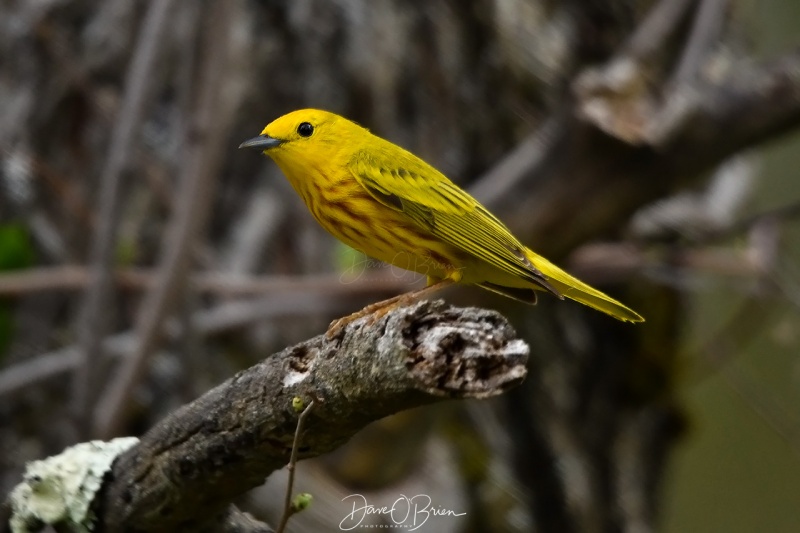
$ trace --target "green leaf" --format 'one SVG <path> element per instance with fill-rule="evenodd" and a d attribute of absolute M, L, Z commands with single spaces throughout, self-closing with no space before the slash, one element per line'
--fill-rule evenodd
<path fill-rule="evenodd" d="M 32 265 L 35 259 L 35 253 L 26 227 L 18 223 L 12 223 L 8 224 L 0 225 L 0 271 L 16 270 L 26 268 Z"/>

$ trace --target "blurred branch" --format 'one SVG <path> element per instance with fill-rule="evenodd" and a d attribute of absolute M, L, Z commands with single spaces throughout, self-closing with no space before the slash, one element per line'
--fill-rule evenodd
<path fill-rule="evenodd" d="M 701 79 L 697 71 L 709 52 L 713 36 L 704 34 L 718 32 L 725 7 L 724 0 L 709 0 L 704 3 L 694 28 L 697 35 L 688 45 L 673 84 L 668 85 L 663 95 L 651 95 L 644 68 L 634 63 L 626 63 L 623 68 L 614 59 L 603 69 L 589 70 L 577 80 L 575 87 L 579 106 L 585 118 L 605 132 L 633 145 L 651 145 L 659 149 L 659 158 L 677 165 L 687 174 L 697 174 L 734 153 L 783 133 L 800 122 L 800 48 L 774 60 L 730 66 L 726 75 L 718 80 Z"/>
<path fill-rule="evenodd" d="M 194 290 L 219 296 L 255 296 L 278 293 L 296 294 L 310 292 L 334 296 L 374 295 L 386 293 L 401 293 L 412 289 L 417 284 L 406 276 L 382 275 L 375 273 L 361 273 L 355 265 L 352 270 L 356 274 L 283 276 L 269 275 L 256 276 L 228 273 L 203 272 L 190 275 L 189 282 Z M 787 222 L 800 218 L 800 203 L 794 202 L 756 213 L 721 228 L 705 231 L 691 239 L 692 248 L 684 247 L 677 256 L 671 256 L 679 265 L 723 275 L 749 276 L 755 273 L 755 266 L 742 261 L 740 254 L 726 251 L 697 249 L 697 245 L 706 245 L 736 236 L 748 231 L 768 220 Z M 600 284 L 622 280 L 654 264 L 654 256 L 630 243 L 588 243 L 575 250 L 568 260 L 570 267 L 581 279 Z M 84 266 L 65 266 L 30 268 L 25 270 L 0 273 L 0 296 L 20 296 L 28 293 L 52 291 L 71 291 L 85 289 L 91 280 L 90 271 Z M 112 271 L 113 280 L 122 290 L 147 290 L 157 282 L 157 271 L 137 268 L 125 268 Z"/>
<path fill-rule="evenodd" d="M 724 228 L 710 232 L 701 238 L 699 242 L 712 242 L 729 238 L 750 230 L 755 226 L 766 221 L 789 221 L 800 218 L 800 201 L 796 201 L 780 207 L 766 210 L 762 212 L 751 215 Z"/>
<path fill-rule="evenodd" d="M 205 58 L 198 83 L 199 93 L 195 121 L 186 124 L 184 135 L 186 150 L 181 168 L 180 184 L 176 196 L 177 207 L 174 219 L 163 244 L 164 252 L 158 283 L 146 296 L 137 319 L 137 348 L 104 391 L 96 407 L 92 433 L 108 438 L 115 434 L 125 422 L 124 411 L 133 388 L 143 375 L 148 357 L 158 342 L 164 319 L 176 305 L 179 293 L 186 284 L 192 249 L 207 218 L 212 198 L 211 190 L 214 178 L 221 165 L 225 139 L 228 133 L 231 115 L 220 116 L 221 99 L 220 92 L 225 76 L 230 28 L 232 18 L 230 6 L 223 2 L 212 3 L 207 15 L 210 26 L 204 46 Z"/>
<path fill-rule="evenodd" d="M 538 133 L 524 140 L 474 184 L 471 191 L 491 208 L 504 208 L 506 222 L 527 242 L 536 243 L 539 251 L 557 260 L 585 241 L 606 237 L 619 230 L 633 212 L 676 189 L 700 181 L 707 171 L 737 152 L 778 136 L 800 123 L 800 48 L 776 60 L 725 65 L 723 57 L 715 72 L 700 72 L 693 81 L 674 85 L 658 80 L 657 73 L 667 67 L 642 64 L 643 60 L 667 62 L 665 55 L 653 56 L 659 48 L 649 49 L 645 38 L 648 32 L 665 43 L 672 36 L 679 44 L 678 33 L 693 1 L 660 2 L 618 54 L 603 67 L 587 69 L 573 83 L 575 98 L 556 110 Z M 696 11 L 695 43 L 684 47 L 684 73 L 699 67 L 699 55 L 707 62 L 714 50 L 701 54 L 701 46 L 709 45 L 709 35 L 717 31 L 726 6 L 719 2 L 707 2 Z"/>
<path fill-rule="evenodd" d="M 108 156 L 100 181 L 99 214 L 92 241 L 92 280 L 87 291 L 80 321 L 79 334 L 83 362 L 74 380 L 73 393 L 74 414 L 85 432 L 91 422 L 89 415 L 95 402 L 94 391 L 98 391 L 97 364 L 106 330 L 112 287 L 111 267 L 113 260 L 121 203 L 122 174 L 127 165 L 136 130 L 142 118 L 153 77 L 151 73 L 165 34 L 173 0 L 158 0 L 150 3 L 126 78 L 125 95 L 116 125 L 112 133 Z"/>
<path fill-rule="evenodd" d="M 728 6 L 728 0 L 701 0 L 694 21 L 689 38 L 672 80 L 673 86 L 685 83 L 691 83 L 699 78 L 701 67 L 709 58 L 713 49 L 718 44 L 723 33 L 725 18 Z"/>
<path fill-rule="evenodd" d="M 189 276 L 189 282 L 194 290 L 221 296 L 255 296 L 272 293 L 287 293 L 316 292 L 320 294 L 341 295 L 373 294 L 387 292 L 404 292 L 411 289 L 415 284 L 408 276 L 384 276 L 369 274 L 350 276 L 341 275 L 257 276 L 223 273 L 200 273 Z M 83 266 L 34 267 L 26 270 L 0 273 L 0 296 L 18 296 L 33 292 L 56 291 L 73 291 L 85 288 L 91 280 L 89 270 Z M 146 269 L 127 268 L 113 271 L 113 278 L 120 288 L 128 290 L 139 290 L 151 288 L 157 281 L 158 272 Z"/>
<path fill-rule="evenodd" d="M 322 335 L 266 358 L 259 364 L 242 372 L 166 418 L 143 437 L 139 444 L 118 458 L 100 497 L 101 531 L 114 531 L 135 527 L 137 531 L 198 531 L 240 494 L 263 483 L 264 477 L 288 463 L 298 416 L 291 402 L 295 396 L 317 404 L 306 420 L 301 458 L 313 457 L 336 448 L 369 423 L 393 413 L 446 398 L 483 398 L 495 395 L 519 384 L 525 378 L 528 349 L 500 315 L 486 310 L 449 308 L 440 302 L 421 302 L 412 307 L 398 308 L 370 325 L 368 319 L 350 324 L 337 339 L 329 341 Z"/>
<path fill-rule="evenodd" d="M 633 275 L 647 275 L 652 279 L 685 289 L 691 289 L 691 280 L 704 275 L 718 281 L 722 278 L 735 278 L 749 280 L 756 283 L 761 282 L 761 287 L 775 289 L 770 294 L 779 293 L 775 283 L 764 283 L 766 276 L 775 271 L 780 251 L 779 245 L 781 228 L 777 218 L 766 215 L 747 218 L 751 226 L 741 226 L 737 223 L 733 224 L 740 231 L 748 230 L 745 248 L 709 247 L 708 242 L 720 237 L 724 233 L 714 233 L 685 245 L 649 246 L 645 248 L 628 243 L 591 243 L 578 248 L 570 255 L 568 263 L 571 271 L 580 277 L 599 284 L 621 282 Z M 741 288 L 748 291 L 753 287 L 751 283 Z M 786 209 L 783 213 L 792 214 L 791 210 Z M 737 234 L 732 232 L 728 236 Z"/>
<path fill-rule="evenodd" d="M 660 133 L 658 139 L 663 148 L 687 170 L 697 165 L 709 166 L 736 152 L 784 133 L 800 123 L 800 48 L 775 60 L 734 67 L 728 78 L 719 83 L 700 85 L 692 97 L 686 96 L 692 103 L 678 121 L 665 117 L 665 123 L 673 126 L 666 128 L 669 134 Z M 698 158 L 697 163 L 690 163 L 689 158 Z"/>
<path fill-rule="evenodd" d="M 578 94 L 577 107 L 592 106 L 601 109 L 594 115 L 583 114 L 583 124 L 576 118 L 569 118 L 563 134 L 551 140 L 548 152 L 533 165 L 518 169 L 519 174 L 512 177 L 517 185 L 513 191 L 494 197 L 494 203 L 504 206 L 509 227 L 519 228 L 521 237 L 528 242 L 537 243 L 539 251 L 557 260 L 578 245 L 618 230 L 636 210 L 676 189 L 699 181 L 708 170 L 735 153 L 781 135 L 800 123 L 800 48 L 776 60 L 738 65 L 717 82 L 705 82 L 679 87 L 682 104 L 663 109 L 652 107 L 647 92 L 615 93 L 610 89 Z M 633 71 L 629 76 L 638 77 L 645 73 Z M 611 122 L 601 124 L 607 117 Z"/>
<path fill-rule="evenodd" d="M 654 6 L 628 40 L 617 59 L 624 58 L 636 61 L 648 60 L 653 54 L 663 51 L 669 38 L 674 36 L 681 23 L 688 13 L 690 8 L 697 3 L 697 0 L 660 0 Z"/>

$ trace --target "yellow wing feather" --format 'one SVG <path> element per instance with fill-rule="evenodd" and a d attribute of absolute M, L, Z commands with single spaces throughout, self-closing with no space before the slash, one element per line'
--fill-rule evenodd
<path fill-rule="evenodd" d="M 392 145 L 391 154 L 381 156 L 384 152 L 374 149 L 358 152 L 348 166 L 356 180 L 376 199 L 388 207 L 401 211 L 420 227 L 452 247 L 467 253 L 511 275 L 519 277 L 560 297 L 560 294 L 534 266 L 527 257 L 526 249 L 497 218 L 440 172 L 409 152 Z"/>

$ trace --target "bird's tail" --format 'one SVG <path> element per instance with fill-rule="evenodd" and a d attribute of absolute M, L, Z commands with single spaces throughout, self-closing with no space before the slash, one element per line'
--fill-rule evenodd
<path fill-rule="evenodd" d="M 608 314 L 622 321 L 635 322 L 644 322 L 644 317 L 617 301 L 572 276 L 533 251 L 526 249 L 527 256 L 531 262 L 563 296 L 571 299 Z"/>

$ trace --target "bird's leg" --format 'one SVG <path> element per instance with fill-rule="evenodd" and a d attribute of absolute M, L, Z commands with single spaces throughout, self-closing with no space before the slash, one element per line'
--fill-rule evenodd
<path fill-rule="evenodd" d="M 330 339 L 336 337 L 343 328 L 352 322 L 363 317 L 370 315 L 370 323 L 380 318 L 393 309 L 397 307 L 409 304 L 420 299 L 424 296 L 436 292 L 456 282 L 451 279 L 447 278 L 435 282 L 423 288 L 413 291 L 408 292 L 368 305 L 359 311 L 347 316 L 334 320 L 330 325 L 325 335 Z"/>

